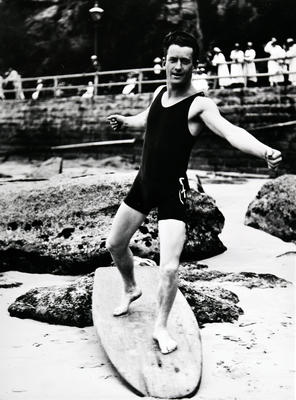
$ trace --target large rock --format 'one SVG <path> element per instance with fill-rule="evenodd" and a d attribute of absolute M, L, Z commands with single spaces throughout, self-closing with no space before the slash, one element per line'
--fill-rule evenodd
<path fill-rule="evenodd" d="M 21 318 L 29 318 L 48 323 L 82 327 L 92 325 L 91 300 L 94 274 L 92 273 L 83 277 L 68 285 L 36 288 L 29 291 L 16 299 L 14 303 L 10 305 L 9 312 L 11 316 Z M 221 322 L 225 321 L 230 322 L 237 319 L 243 312 L 236 304 L 238 300 L 237 296 L 230 291 L 220 288 L 201 287 L 198 291 L 192 283 L 188 283 L 185 279 L 181 279 L 180 287 L 192 308 L 198 320 L 201 325 L 208 322 Z"/>
<path fill-rule="evenodd" d="M 207 266 L 194 263 L 181 264 L 179 286 L 191 307 L 200 325 L 215 322 L 234 322 L 244 312 L 238 305 L 239 299 L 237 295 L 231 291 L 224 288 L 225 281 L 234 282 L 239 285 L 251 288 L 287 287 L 290 283 L 273 275 L 249 273 L 224 273 L 213 270 L 208 270 Z M 22 318 L 29 318 L 49 323 L 83 327 L 92 325 L 91 303 L 94 274 L 91 273 L 67 285 L 36 288 L 29 291 L 16 299 L 14 303 L 10 305 L 9 312 L 11 316 Z"/>
<path fill-rule="evenodd" d="M 45 182 L 37 182 L 27 188 L 23 185 L 2 185 L 0 197 L 0 270 L 17 270 L 29 272 L 41 272 L 63 274 L 77 274 L 90 272 L 99 266 L 110 265 L 111 259 L 106 247 L 106 241 L 111 225 L 113 217 L 130 186 L 135 174 L 129 173 L 103 174 L 73 179 L 57 177 Z M 188 239 L 183 252 L 183 259 L 199 259 L 212 256 L 222 252 L 226 249 L 218 237 L 223 227 L 224 217 L 209 196 L 190 190 L 188 202 Z M 156 213 L 152 212 L 135 235 L 131 243 L 131 247 L 135 255 L 158 260 L 158 235 Z"/>
<path fill-rule="evenodd" d="M 256 197 L 250 204 L 247 211 L 245 219 L 245 224 L 264 231 L 280 238 L 286 241 L 296 241 L 296 210 L 295 206 L 296 202 L 296 175 L 285 175 L 268 182 L 262 186 Z"/>
<path fill-rule="evenodd" d="M 21 318 L 29 318 L 48 323 L 82 327 L 92 325 L 92 313 L 91 309 L 92 299 L 92 293 L 94 274 L 92 273 L 76 280 L 73 284 L 36 288 L 30 290 L 22 296 L 18 297 L 14 303 L 9 308 L 9 312 L 11 316 L 15 316 Z"/>
<path fill-rule="evenodd" d="M 12 281 L 6 277 L 2 276 L 5 274 L 0 274 L 0 289 L 7 289 L 17 287 L 22 285 L 22 283 L 20 282 Z"/>
<path fill-rule="evenodd" d="M 190 262 L 192 263 L 182 263 L 179 274 L 181 280 L 188 282 L 194 283 L 195 287 L 199 285 L 205 286 L 203 282 L 212 283 L 210 284 L 223 286 L 226 282 L 245 287 L 250 289 L 257 288 L 262 289 L 280 287 L 288 287 L 291 283 L 291 282 L 268 273 L 241 272 L 237 273 L 224 272 L 216 270 L 210 270 L 206 265 Z M 233 297 L 232 300 L 236 303 L 235 299 Z"/>

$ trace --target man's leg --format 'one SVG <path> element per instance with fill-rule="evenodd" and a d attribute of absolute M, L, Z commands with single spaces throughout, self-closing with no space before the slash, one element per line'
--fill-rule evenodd
<path fill-rule="evenodd" d="M 178 269 L 180 256 L 184 245 L 186 232 L 185 223 L 182 221 L 169 219 L 159 221 L 160 255 L 160 283 L 158 295 L 158 306 L 159 304 L 158 315 L 155 324 L 153 335 L 153 338 L 158 342 L 161 352 L 165 354 L 171 352 L 177 348 L 177 344 L 171 337 L 167 329 L 167 323 L 170 311 L 172 307 L 176 294 L 178 286 Z"/>
<path fill-rule="evenodd" d="M 123 279 L 124 286 L 124 290 L 121 303 L 114 311 L 114 316 L 118 316 L 127 313 L 131 302 L 135 300 L 141 296 L 141 290 L 136 285 L 134 274 L 133 254 L 129 248 L 130 239 L 144 220 L 146 216 L 130 207 L 124 203 L 122 203 L 118 210 L 113 222 L 111 230 L 106 245 L 111 254 L 112 258 L 119 270 Z"/>

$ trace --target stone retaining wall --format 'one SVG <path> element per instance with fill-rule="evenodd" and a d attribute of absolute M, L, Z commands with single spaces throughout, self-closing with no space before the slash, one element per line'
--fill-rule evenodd
<path fill-rule="evenodd" d="M 112 132 L 106 122 L 106 116 L 115 113 L 127 115 L 135 114 L 143 110 L 150 103 L 152 96 L 151 92 L 132 96 L 114 95 L 99 96 L 92 100 L 86 100 L 79 97 L 19 101 L 9 100 L 0 102 L 0 155 L 5 156 L 19 154 L 45 158 L 57 153 L 50 152 L 50 146 L 64 144 L 87 142 L 130 137 L 131 133 L 117 134 Z M 295 173 L 296 169 L 296 125 L 290 127 L 253 131 L 255 127 L 282 122 L 296 120 L 296 87 L 258 88 L 214 90 L 208 93 L 217 102 L 223 115 L 232 122 L 248 129 L 260 140 L 281 150 L 284 156 L 283 171 Z M 191 162 L 191 167 L 203 169 L 240 171 L 249 172 L 266 172 L 265 162 L 235 150 L 225 141 L 210 132 L 205 132 L 199 138 L 193 151 Z M 102 157 L 115 154 L 130 155 L 138 162 L 140 157 L 143 132 L 136 132 L 138 139 L 134 147 L 124 146 L 88 148 L 84 150 L 66 151 L 62 153 L 64 157 L 71 157 L 87 155 Z"/>

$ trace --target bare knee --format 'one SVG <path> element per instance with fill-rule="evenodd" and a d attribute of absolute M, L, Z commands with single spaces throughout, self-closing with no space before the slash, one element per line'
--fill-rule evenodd
<path fill-rule="evenodd" d="M 107 238 L 106 242 L 106 246 L 107 250 L 111 253 L 117 252 L 121 246 L 121 244 L 117 241 L 116 241 L 109 237 L 110 238 Z"/>
<path fill-rule="evenodd" d="M 126 252 L 128 248 L 128 244 L 122 241 L 111 239 L 113 238 L 108 238 L 106 241 L 106 247 L 111 254 L 114 255 L 118 255 L 122 254 Z"/>
<path fill-rule="evenodd" d="M 160 265 L 161 275 L 161 277 L 165 279 L 174 280 L 177 278 L 178 270 L 179 266 L 179 262 L 177 261 L 171 261 Z"/>

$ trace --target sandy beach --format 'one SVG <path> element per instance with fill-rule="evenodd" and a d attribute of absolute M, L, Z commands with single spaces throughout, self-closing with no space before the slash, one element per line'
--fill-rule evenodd
<path fill-rule="evenodd" d="M 200 388 L 194 399 L 207 400 L 293 400 L 295 395 L 295 327 L 294 323 L 295 307 L 295 285 L 296 248 L 294 244 L 285 242 L 266 233 L 244 226 L 243 222 L 247 207 L 267 179 L 247 179 L 243 182 L 219 183 L 214 180 L 203 185 L 206 192 L 215 199 L 226 220 L 224 229 L 220 237 L 228 249 L 225 253 L 202 261 L 212 269 L 230 272 L 247 271 L 261 273 L 270 273 L 294 283 L 286 288 L 278 287 L 270 289 L 262 288 L 249 289 L 231 282 L 222 285 L 237 294 L 240 300 L 239 306 L 245 311 L 236 323 L 222 323 L 206 324 L 201 331 L 203 346 L 203 376 Z M 0 311 L 1 330 L 0 337 L 0 400 L 32 400 L 36 399 L 65 400 L 109 400 L 114 399 L 131 400 L 139 397 L 121 382 L 117 374 L 106 357 L 98 340 L 94 327 L 80 328 L 51 325 L 31 320 L 23 320 L 10 317 L 7 308 L 18 296 L 35 287 L 66 283 L 78 277 L 31 274 L 10 271 L 2 274 L 7 281 L 23 283 L 18 287 L 0 289 L 1 304 Z M 190 175 L 194 176 L 194 171 L 190 171 Z"/>

